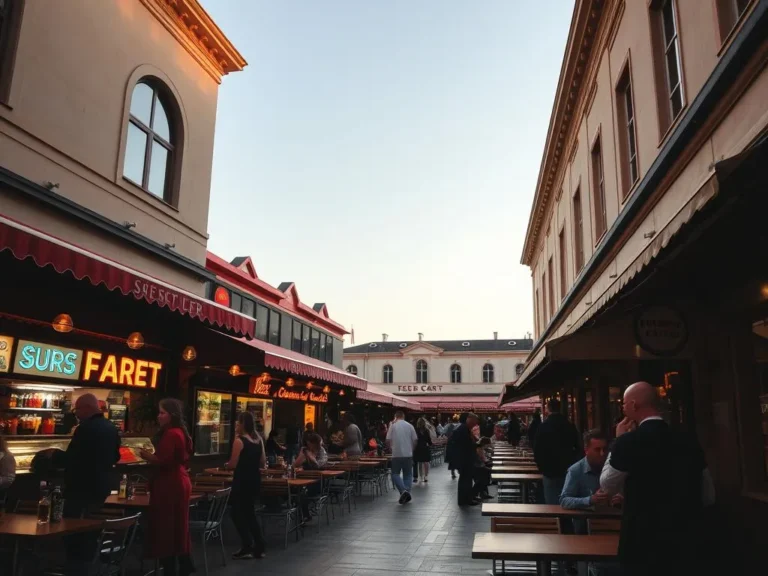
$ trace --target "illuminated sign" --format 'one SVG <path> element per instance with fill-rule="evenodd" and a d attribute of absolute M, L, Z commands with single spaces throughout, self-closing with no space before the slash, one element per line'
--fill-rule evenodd
<path fill-rule="evenodd" d="M 14 373 L 31 375 L 44 376 L 66 379 L 78 379 L 79 375 L 83 351 L 29 341 L 19 340 L 14 367 Z"/>
<path fill-rule="evenodd" d="M 13 346 L 14 338 L 0 335 L 0 373 L 9 371 L 11 364 L 11 354 Z"/>
<path fill-rule="evenodd" d="M 265 372 L 260 375 L 261 376 L 255 377 L 255 376 L 250 378 L 250 389 L 252 394 L 269 396 L 271 392 L 271 387 L 269 383 L 271 378 L 269 374 Z"/>
<path fill-rule="evenodd" d="M 225 288 L 220 286 L 216 288 L 214 295 L 214 301 L 219 304 L 223 306 L 230 307 L 230 292 Z"/>
<path fill-rule="evenodd" d="M 282 399 L 295 400 L 305 402 L 328 403 L 328 394 L 324 393 L 318 393 L 311 391 L 303 390 L 305 391 L 289 390 L 284 387 L 280 387 L 273 395 L 273 397 Z"/>
<path fill-rule="evenodd" d="M 116 385 L 156 388 L 159 374 L 163 367 L 161 363 L 92 351 L 86 351 L 83 381 L 94 381 Z"/>

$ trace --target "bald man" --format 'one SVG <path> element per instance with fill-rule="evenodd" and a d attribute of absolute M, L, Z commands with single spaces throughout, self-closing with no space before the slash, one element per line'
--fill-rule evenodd
<path fill-rule="evenodd" d="M 703 508 L 714 503 L 714 487 L 702 451 L 697 442 L 681 431 L 672 428 L 661 418 L 655 389 L 646 382 L 636 382 L 625 390 L 623 407 L 625 418 L 617 427 L 615 444 L 602 471 L 600 480 L 601 488 L 610 496 L 621 492 L 624 496 L 624 503 L 619 552 L 619 559 L 626 575 L 666 575 L 691 573 L 699 540 L 697 530 L 701 523 Z"/>

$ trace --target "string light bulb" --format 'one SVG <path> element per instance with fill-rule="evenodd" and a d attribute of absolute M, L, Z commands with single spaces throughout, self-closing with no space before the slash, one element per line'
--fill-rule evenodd
<path fill-rule="evenodd" d="M 229 370 L 229 374 L 232 376 L 238 376 L 241 374 L 241 370 L 239 366 L 235 364 L 231 366 Z"/>
<path fill-rule="evenodd" d="M 56 331 L 62 333 L 67 333 L 71 332 L 74 328 L 73 320 L 71 316 L 67 314 L 58 314 L 54 319 L 52 323 L 52 328 Z"/>
<path fill-rule="evenodd" d="M 189 362 L 195 360 L 197 356 L 196 350 L 193 346 L 189 345 L 184 348 L 182 355 L 182 359 Z"/>
<path fill-rule="evenodd" d="M 128 337 L 126 341 L 127 346 L 132 350 L 137 350 L 143 347 L 145 342 L 143 337 L 140 332 L 132 332 Z"/>

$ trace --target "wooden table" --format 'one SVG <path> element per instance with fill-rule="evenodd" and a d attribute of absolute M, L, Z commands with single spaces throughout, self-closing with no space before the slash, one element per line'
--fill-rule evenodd
<path fill-rule="evenodd" d="M 521 497 L 523 503 L 527 503 L 528 497 L 528 485 L 532 482 L 543 481 L 543 475 L 531 473 L 513 474 L 501 474 L 492 472 L 491 479 L 499 482 L 499 489 L 503 483 L 513 482 L 521 484 Z"/>
<path fill-rule="evenodd" d="M 11 576 L 15 576 L 18 572 L 18 563 L 19 541 L 23 538 L 37 538 L 60 537 L 77 533 L 99 531 L 103 525 L 103 520 L 95 519 L 79 519 L 63 518 L 60 522 L 38 525 L 36 515 L 6 513 L 0 515 L 0 535 L 13 538 L 14 542 Z"/>
<path fill-rule="evenodd" d="M 115 495 L 108 496 L 104 504 L 105 507 L 138 508 L 148 508 L 150 503 L 150 494 L 141 494 L 139 495 L 135 495 L 133 499 L 122 499 Z M 194 503 L 202 499 L 203 494 L 199 493 L 193 493 L 190 497 L 190 503 Z"/>
<path fill-rule="evenodd" d="M 492 473 L 538 473 L 538 467 L 534 466 L 524 465 L 518 464 L 510 465 L 493 465 L 491 469 Z"/>
<path fill-rule="evenodd" d="M 528 534 L 494 533 L 476 533 L 472 551 L 472 559 L 479 559 L 525 561 L 537 561 L 537 574 L 550 575 L 550 562 L 555 561 L 608 561 L 615 560 L 617 556 L 619 539 L 618 535 L 589 535 Z"/>
<path fill-rule="evenodd" d="M 506 517 L 566 517 L 589 518 L 615 518 L 617 519 L 621 517 L 621 510 L 614 508 L 601 506 L 594 509 L 566 509 L 558 505 L 536 504 L 492 503 L 483 503 L 481 512 L 483 516 Z"/>
<path fill-rule="evenodd" d="M 296 488 L 301 488 L 309 486 L 318 483 L 320 479 L 314 478 L 294 478 L 289 479 L 281 478 L 262 478 L 262 484 L 276 484 L 287 480 L 289 486 Z"/>
<path fill-rule="evenodd" d="M 231 470 L 223 470 L 219 468 L 208 468 L 203 471 L 209 475 L 230 477 L 235 473 Z"/>

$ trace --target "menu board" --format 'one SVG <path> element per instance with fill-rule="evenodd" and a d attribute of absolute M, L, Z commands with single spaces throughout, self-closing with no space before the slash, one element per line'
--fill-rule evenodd
<path fill-rule="evenodd" d="M 109 407 L 108 418 L 118 429 L 121 433 L 125 432 L 127 416 L 127 406 L 119 404 L 110 404 Z"/>

